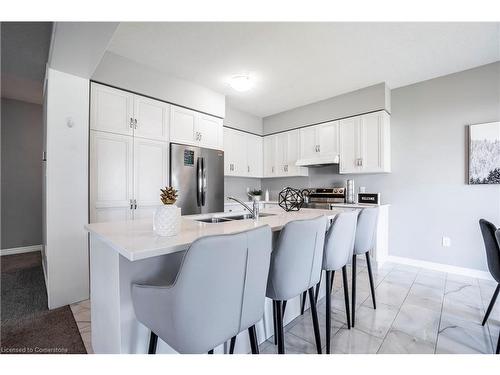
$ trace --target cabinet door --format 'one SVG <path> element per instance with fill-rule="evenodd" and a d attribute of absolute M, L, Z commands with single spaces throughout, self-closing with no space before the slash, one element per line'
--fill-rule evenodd
<path fill-rule="evenodd" d="M 106 86 L 93 83 L 91 86 L 91 114 L 90 129 L 109 132 L 117 134 L 129 135 L 133 135 L 133 94 Z"/>
<path fill-rule="evenodd" d="M 133 197 L 133 137 L 97 131 L 90 131 L 90 222 L 119 221 L 128 220 L 132 218 L 131 201 Z"/>
<path fill-rule="evenodd" d="M 134 136 L 156 140 L 165 141 L 169 141 L 169 115 L 170 105 L 166 103 L 134 94 Z"/>
<path fill-rule="evenodd" d="M 160 189 L 164 187 L 168 184 L 168 142 L 158 141 L 139 138 L 134 138 L 134 197 L 136 206 L 134 208 L 134 219 L 143 218 L 147 217 L 151 218 L 157 207 L 161 206 L 160 195 Z"/>
<path fill-rule="evenodd" d="M 344 120 L 340 120 L 340 173 L 359 173 L 361 169 L 359 159 L 361 158 L 360 153 L 360 117 L 352 117 Z"/>
<path fill-rule="evenodd" d="M 263 176 L 263 141 L 262 137 L 248 134 L 246 134 L 246 138 L 247 146 L 246 148 L 248 169 L 248 176 L 253 177 L 259 177 L 259 178 Z"/>
<path fill-rule="evenodd" d="M 227 176 L 233 175 L 233 171 L 234 167 L 233 166 L 234 162 L 233 147 L 234 142 L 233 138 L 234 130 L 224 127 L 223 131 L 224 147 L 224 175 Z"/>
<path fill-rule="evenodd" d="M 327 123 L 321 124 L 316 126 L 317 131 L 317 135 L 319 156 L 323 162 L 339 163 L 339 121 L 333 121 Z"/>
<path fill-rule="evenodd" d="M 302 174 L 302 167 L 295 166 L 299 156 L 299 143 L 300 145 L 299 136 L 299 130 L 294 130 L 285 133 L 287 136 L 287 141 L 285 155 L 286 159 L 285 164 L 285 174 L 291 176 L 296 176 Z"/>
<path fill-rule="evenodd" d="M 360 133 L 361 137 L 360 144 L 361 144 L 360 161 L 362 171 L 368 173 L 375 173 L 379 172 L 390 171 L 390 166 L 385 167 L 387 155 L 390 151 L 390 146 L 388 140 L 388 132 L 386 128 L 385 116 L 389 116 L 384 112 L 377 112 L 361 116 L 361 129 Z"/>
<path fill-rule="evenodd" d="M 223 120 L 215 117 L 206 115 L 200 114 L 197 120 L 196 132 L 198 132 L 198 136 L 199 146 L 202 147 L 211 148 L 221 150 L 223 147 Z"/>
<path fill-rule="evenodd" d="M 286 176 L 288 172 L 286 172 L 288 165 L 287 166 L 288 138 L 288 133 L 286 132 L 284 133 L 280 133 L 276 135 L 276 149 L 275 153 L 276 176 Z"/>
<path fill-rule="evenodd" d="M 170 141 L 176 143 L 192 145 L 198 145 L 198 142 L 195 137 L 197 116 L 197 112 L 193 111 L 183 108 L 175 106 L 171 106 L 170 136 Z"/>
<path fill-rule="evenodd" d="M 232 150 L 233 175 L 238 176 L 244 177 L 248 176 L 248 170 L 247 147 L 247 138 L 248 134 L 238 131 L 233 131 L 232 142 L 231 148 Z"/>
<path fill-rule="evenodd" d="M 264 160 L 263 164 L 264 168 L 264 177 L 276 177 L 276 136 L 274 135 L 264 137 L 263 141 L 264 155 Z"/>
<path fill-rule="evenodd" d="M 318 152 L 317 131 L 317 126 L 310 126 L 300 129 L 299 132 L 300 143 L 299 150 L 299 159 L 307 163 L 308 160 L 314 160 L 317 156 Z"/>

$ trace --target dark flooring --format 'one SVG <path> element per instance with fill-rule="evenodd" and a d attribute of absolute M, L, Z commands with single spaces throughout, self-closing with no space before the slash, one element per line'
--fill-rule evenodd
<path fill-rule="evenodd" d="M 47 297 L 44 277 L 41 262 L 40 252 L 27 253 L 0 257 L 1 284 L 0 282 L 1 296 L 0 302 L 1 308 L 0 353 L 4 354 L 27 353 L 48 353 L 52 354 L 59 353 L 86 353 L 86 351 L 77 326 L 70 308 L 66 306 L 50 311 L 47 306 Z"/>

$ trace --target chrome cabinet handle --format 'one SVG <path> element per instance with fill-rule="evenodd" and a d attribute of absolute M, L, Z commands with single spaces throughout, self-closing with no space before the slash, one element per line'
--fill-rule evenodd
<path fill-rule="evenodd" d="M 318 145 L 318 152 L 322 152 L 320 150 L 320 145 Z"/>
<path fill-rule="evenodd" d="M 135 198 L 134 201 L 134 209 L 137 209 L 137 202 Z"/>
<path fill-rule="evenodd" d="M 131 129 L 132 127 L 133 129 L 134 124 L 134 120 L 131 116 L 130 121 L 129 125 Z"/>
<path fill-rule="evenodd" d="M 130 209 L 132 210 L 133 208 L 133 201 L 131 198 L 129 201 L 130 205 Z"/>
<path fill-rule="evenodd" d="M 272 173 L 274 173 L 274 167 L 273 165 L 271 169 Z"/>
<path fill-rule="evenodd" d="M 247 171 L 250 172 L 250 166 L 247 166 Z"/>
<path fill-rule="evenodd" d="M 137 119 L 134 119 L 134 129 L 137 129 Z"/>

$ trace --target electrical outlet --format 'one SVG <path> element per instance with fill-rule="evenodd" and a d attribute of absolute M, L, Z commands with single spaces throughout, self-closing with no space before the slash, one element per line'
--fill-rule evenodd
<path fill-rule="evenodd" d="M 443 236 L 442 239 L 442 246 L 445 247 L 450 247 L 451 245 L 451 239 L 449 237 L 445 236 Z"/>

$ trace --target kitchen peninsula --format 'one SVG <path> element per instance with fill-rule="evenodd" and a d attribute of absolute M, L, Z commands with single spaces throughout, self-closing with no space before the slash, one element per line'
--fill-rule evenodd
<path fill-rule="evenodd" d="M 165 275 L 173 275 L 178 268 L 185 252 L 193 241 L 203 236 L 234 233 L 254 228 L 263 225 L 269 225 L 275 235 L 290 221 L 317 217 L 323 215 L 332 220 L 344 208 L 338 208 L 331 210 L 304 209 L 287 213 L 280 208 L 262 210 L 262 216 L 258 220 L 246 219 L 235 220 L 237 213 L 226 213 L 183 216 L 180 233 L 172 237 L 160 237 L 153 232 L 151 219 L 129 221 L 87 224 L 86 228 L 90 233 L 90 271 L 92 346 L 95 353 L 146 353 L 150 331 L 136 320 L 131 299 L 131 284 L 137 281 L 155 279 L 168 285 L 173 280 L 165 280 Z M 272 303 L 266 299 L 265 313 L 263 319 L 257 326 L 257 336 L 261 342 L 273 335 Z M 285 324 L 300 314 L 299 297 L 290 300 L 286 310 Z M 237 340 L 236 353 L 244 353 L 249 351 L 248 340 Z M 164 343 L 159 341 L 157 353 L 167 353 L 174 351 Z M 208 223 L 199 220 L 229 216 L 230 220 Z M 214 351 L 222 351 L 226 348 L 220 347 Z"/>

